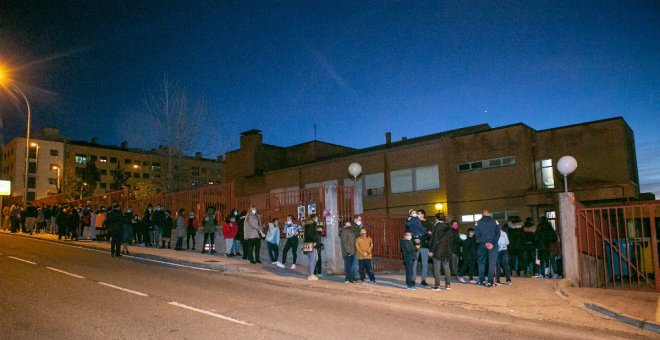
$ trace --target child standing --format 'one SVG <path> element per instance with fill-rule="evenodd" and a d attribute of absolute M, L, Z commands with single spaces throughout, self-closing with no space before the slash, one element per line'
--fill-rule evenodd
<path fill-rule="evenodd" d="M 477 248 L 478 244 L 474 236 L 475 232 L 473 228 L 468 228 L 468 237 L 463 244 L 463 262 L 458 274 L 458 281 L 462 283 L 467 283 L 463 276 L 468 274 L 470 283 L 475 283 L 474 278 L 477 274 L 476 270 L 477 260 Z"/>
<path fill-rule="evenodd" d="M 360 232 L 360 236 L 356 240 L 356 249 L 359 268 L 359 274 L 361 282 L 364 283 L 365 281 L 366 275 L 368 275 L 370 280 L 369 283 L 374 284 L 376 283 L 374 274 L 372 268 L 372 261 L 373 241 L 371 237 L 367 236 L 367 232 L 365 228 L 361 228 Z"/>
<path fill-rule="evenodd" d="M 406 272 L 406 283 L 407 289 L 412 290 L 416 290 L 414 278 L 413 269 L 417 255 L 417 247 L 413 244 L 412 240 L 412 236 L 411 232 L 406 232 L 403 237 L 400 241 L 400 249 L 403 255 L 403 259 Z"/>

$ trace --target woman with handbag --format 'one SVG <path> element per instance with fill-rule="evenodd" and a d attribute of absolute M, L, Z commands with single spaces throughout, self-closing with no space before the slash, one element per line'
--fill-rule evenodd
<path fill-rule="evenodd" d="M 308 276 L 308 280 L 318 280 L 318 278 L 314 275 L 314 271 L 318 257 L 317 253 L 316 248 L 321 242 L 320 235 L 317 230 L 318 223 L 318 219 L 315 213 L 309 216 L 308 222 L 304 228 L 303 249 L 303 253 L 308 256 L 308 268 L 307 272 Z"/>

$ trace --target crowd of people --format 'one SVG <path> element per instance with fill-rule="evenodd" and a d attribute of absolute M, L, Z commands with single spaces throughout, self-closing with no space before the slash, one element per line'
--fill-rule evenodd
<path fill-rule="evenodd" d="M 130 254 L 129 245 L 172 249 L 172 239 L 174 235 L 174 251 L 196 250 L 196 233 L 201 230 L 203 237 L 200 253 L 216 254 L 216 232 L 220 231 L 224 240 L 224 256 L 241 258 L 254 264 L 262 263 L 260 255 L 262 239 L 266 242 L 269 261 L 280 268 L 286 268 L 291 251 L 291 269 L 296 269 L 299 250 L 308 258 L 307 280 L 318 280 L 322 275 L 323 227 L 314 213 L 299 224 L 292 215 L 287 216 L 283 227 L 277 217 L 264 226 L 255 206 L 241 212 L 234 208 L 222 221 L 214 207 L 209 207 L 199 219 L 194 211 L 181 208 L 174 213 L 158 205 L 149 204 L 142 215 L 127 206 L 123 211 L 117 203 L 94 210 L 88 203 L 84 208 L 68 204 L 39 207 L 28 203 L 24 210 L 19 204 L 4 208 L 2 226 L 12 232 L 57 234 L 58 239 L 110 241 L 112 257 Z M 510 285 L 512 275 L 558 278 L 557 258 L 560 249 L 558 235 L 545 217 L 541 217 L 538 226 L 529 217 L 523 222 L 515 215 L 504 221 L 495 221 L 488 211 L 483 211 L 481 219 L 464 234 L 460 234 L 458 221 L 447 222 L 442 212 L 428 220 L 424 210 L 410 209 L 406 224 L 406 231 L 399 243 L 405 270 L 406 289 L 416 290 L 418 269 L 421 269 L 421 285 L 426 287 L 429 274 L 434 276 L 433 290 L 451 290 L 452 274 L 456 282 L 478 284 L 489 288 L 502 283 Z M 374 243 L 362 221 L 362 217 L 358 215 L 343 222 L 339 235 L 346 283 L 376 283 L 372 262 Z M 280 253 L 280 243 L 283 238 L 284 246 Z"/>
<path fill-rule="evenodd" d="M 493 287 L 502 283 L 501 278 L 505 279 L 504 284 L 510 285 L 512 275 L 545 278 L 558 278 L 557 258 L 560 252 L 560 239 L 552 226 L 545 216 L 541 217 L 537 227 L 529 217 L 523 224 L 518 216 L 513 216 L 503 223 L 496 221 L 486 209 L 482 213 L 482 217 L 473 228 L 468 229 L 464 239 L 460 236 L 458 221 L 451 221 L 448 225 L 444 214 L 439 213 L 434 216 L 434 221 L 426 220 L 426 211 L 410 209 L 406 224 L 406 232 L 400 242 L 400 247 L 406 271 L 406 288 L 415 291 L 418 263 L 421 259 L 421 285 L 427 287 L 428 259 L 431 258 L 435 283 L 432 290 L 451 290 L 452 268 L 456 269 L 456 282 L 477 284 L 487 287 Z M 444 276 L 444 286 L 441 287 L 441 271 Z"/>

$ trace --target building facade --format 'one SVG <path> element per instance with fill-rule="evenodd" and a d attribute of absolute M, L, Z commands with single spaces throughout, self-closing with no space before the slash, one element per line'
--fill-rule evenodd
<path fill-rule="evenodd" d="M 590 204 L 621 202 L 640 198 L 638 175 L 633 132 L 622 117 L 544 130 L 536 130 L 522 123 L 496 128 L 484 124 L 393 142 L 387 133 L 385 144 L 359 150 L 338 146 L 326 149 L 313 147 L 328 143 L 316 142 L 304 143 L 319 152 L 303 152 L 304 158 L 294 151 L 301 146 L 278 149 L 279 154 L 270 152 L 271 146 L 264 146 L 259 131 L 253 130 L 241 136 L 241 148 L 228 154 L 226 161 L 228 181 L 235 181 L 238 195 L 248 196 L 253 194 L 313 187 L 331 181 L 348 186 L 356 186 L 356 208 L 365 212 L 404 214 L 411 208 L 424 208 L 430 215 L 440 211 L 468 226 L 480 218 L 482 210 L 489 209 L 497 219 L 505 219 L 513 215 L 537 218 L 543 215 L 554 221 L 558 193 L 564 190 L 562 178 L 556 170 L 556 161 L 565 154 L 575 157 L 578 163 L 578 170 L 568 177 L 568 185 L 580 201 Z M 348 165 L 354 162 L 361 164 L 363 171 L 356 181 L 348 175 Z M 261 168 L 253 164 L 267 165 Z"/>
<path fill-rule="evenodd" d="M 126 188 L 132 190 L 141 182 L 151 183 L 159 187 L 177 188 L 178 191 L 221 182 L 224 168 L 222 160 L 203 158 L 200 152 L 193 156 L 178 155 L 169 157 L 166 148 L 160 147 L 149 151 L 135 148 L 129 148 L 125 141 L 119 146 L 99 144 L 95 138 L 88 142 L 71 140 L 53 128 L 45 128 L 40 131 L 35 132 L 30 140 L 30 156 L 28 162 L 28 201 L 63 192 L 84 192 L 89 195 L 98 195 Z M 17 137 L 2 147 L 2 178 L 12 181 L 12 196 L 22 196 L 25 189 L 25 137 Z M 101 178 L 93 187 L 82 179 L 84 170 L 89 162 L 95 163 Z M 119 171 L 126 180 L 119 187 L 115 175 Z"/>

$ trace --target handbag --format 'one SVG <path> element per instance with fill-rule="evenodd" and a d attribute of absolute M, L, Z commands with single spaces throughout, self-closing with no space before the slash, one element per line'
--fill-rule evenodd
<path fill-rule="evenodd" d="M 308 253 L 313 251 L 314 249 L 315 243 L 313 242 L 305 242 L 307 243 L 303 243 L 302 247 L 303 253 L 307 254 Z"/>

